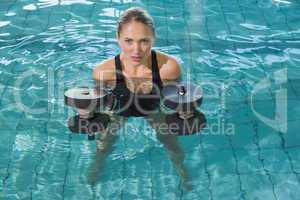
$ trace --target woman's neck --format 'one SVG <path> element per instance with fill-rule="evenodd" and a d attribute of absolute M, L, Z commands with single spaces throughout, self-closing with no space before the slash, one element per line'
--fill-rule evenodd
<path fill-rule="evenodd" d="M 143 62 L 137 65 L 132 64 L 131 62 L 127 60 L 123 54 L 121 52 L 120 57 L 122 64 L 122 71 L 123 71 L 130 76 L 137 77 L 139 75 L 139 71 L 140 71 L 146 68 L 151 68 L 151 60 L 149 56 L 144 62 Z"/>

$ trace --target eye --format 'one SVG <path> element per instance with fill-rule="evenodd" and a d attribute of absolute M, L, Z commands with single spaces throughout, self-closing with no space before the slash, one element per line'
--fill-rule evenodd
<path fill-rule="evenodd" d="M 148 39 L 142 39 L 141 42 L 145 44 L 151 43 L 150 42 L 150 40 Z"/>
<path fill-rule="evenodd" d="M 125 42 L 129 44 L 130 44 L 134 41 L 131 39 L 125 39 Z"/>

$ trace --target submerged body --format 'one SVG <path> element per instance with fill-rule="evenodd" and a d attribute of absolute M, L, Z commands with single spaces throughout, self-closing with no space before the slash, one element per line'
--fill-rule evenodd
<path fill-rule="evenodd" d="M 117 38 L 121 50 L 121 54 L 106 60 L 95 66 L 93 73 L 93 78 L 98 85 L 112 88 L 114 94 L 117 102 L 111 117 L 111 122 L 108 126 L 105 133 L 97 134 L 97 152 L 96 157 L 91 169 L 89 179 L 91 183 L 95 183 L 97 177 L 101 171 L 105 157 L 110 153 L 116 140 L 118 131 L 123 127 L 129 116 L 143 116 L 156 131 L 158 140 L 164 145 L 169 153 L 171 159 L 174 163 L 177 170 L 186 184 L 188 180 L 187 172 L 183 164 L 184 154 L 179 145 L 175 135 L 171 135 L 158 129 L 160 123 L 163 123 L 165 116 L 156 109 L 159 104 L 160 92 L 165 82 L 178 80 L 180 76 L 180 68 L 178 62 L 171 56 L 161 52 L 152 50 L 155 38 L 155 33 L 152 18 L 143 9 L 137 8 L 133 8 L 125 11 L 118 25 Z"/>

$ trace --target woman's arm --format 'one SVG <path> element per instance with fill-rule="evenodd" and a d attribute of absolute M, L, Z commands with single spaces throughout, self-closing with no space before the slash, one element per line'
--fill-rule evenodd
<path fill-rule="evenodd" d="M 173 57 L 162 53 L 158 53 L 158 61 L 160 66 L 160 71 L 159 71 L 161 79 L 165 85 L 167 82 L 178 81 L 180 78 L 181 72 L 179 64 L 177 60 Z"/>
<path fill-rule="evenodd" d="M 115 69 L 114 65 L 115 65 L 113 57 L 112 59 L 109 59 L 95 66 L 95 67 L 93 71 L 93 78 L 95 82 L 95 87 L 98 88 L 106 88 L 108 87 L 113 88 L 115 85 Z"/>

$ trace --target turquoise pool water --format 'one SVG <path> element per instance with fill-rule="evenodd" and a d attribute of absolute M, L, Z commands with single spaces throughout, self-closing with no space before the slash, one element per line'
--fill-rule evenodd
<path fill-rule="evenodd" d="M 0 0 L 0 131 L 1 135 L 0 152 L 0 199 L 10 200 L 21 199 L 184 199 L 197 199 L 295 200 L 300 198 L 300 136 L 298 132 L 300 117 L 300 0 L 231 0 L 150 1 L 60 0 Z M 179 141 L 186 155 L 184 162 L 191 176 L 192 191 L 186 191 L 166 151 L 156 138 L 155 133 L 142 118 L 130 118 L 127 126 L 131 127 L 126 133 L 121 135 L 113 151 L 107 158 L 103 176 L 93 188 L 87 183 L 87 173 L 95 155 L 95 142 L 87 140 L 85 135 L 71 135 L 66 125 L 67 119 L 76 113 L 64 105 L 63 94 L 66 89 L 74 86 L 91 84 L 91 74 L 94 64 L 118 53 L 119 49 L 115 37 L 115 23 L 121 12 L 131 6 L 142 6 L 152 14 L 156 23 L 158 36 L 155 49 L 167 52 L 177 57 L 181 64 L 184 79 L 203 86 L 205 96 L 201 109 L 207 119 L 207 127 L 198 135 L 180 137 Z"/>

